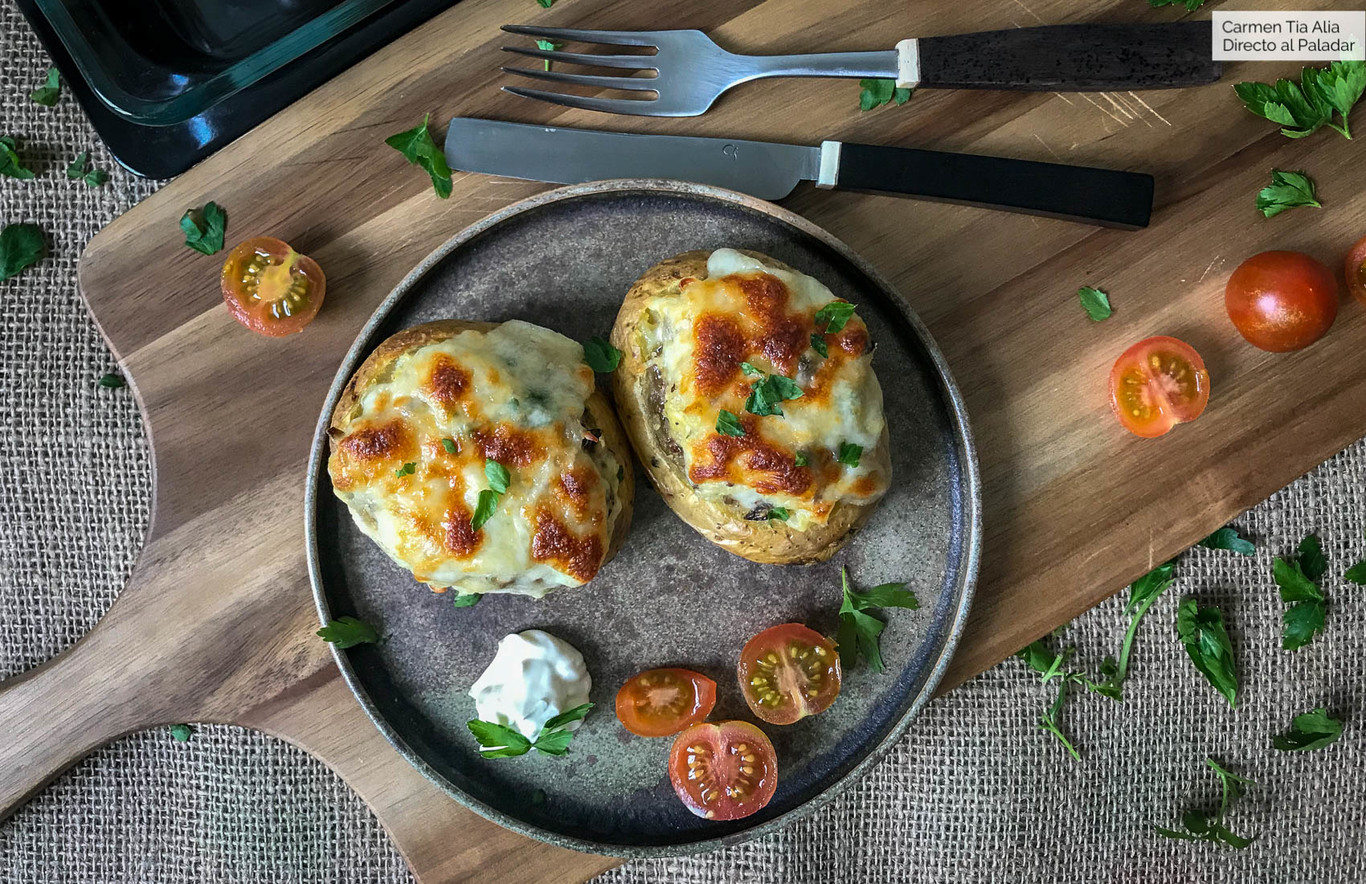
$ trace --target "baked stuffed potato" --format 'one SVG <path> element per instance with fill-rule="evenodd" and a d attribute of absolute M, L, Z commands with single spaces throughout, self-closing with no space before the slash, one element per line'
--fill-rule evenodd
<path fill-rule="evenodd" d="M 741 557 L 770 564 L 826 560 L 865 522 L 888 487 L 891 474 L 889 442 L 868 330 L 853 304 L 836 299 L 822 283 L 760 253 L 721 249 L 684 253 L 652 267 L 631 287 L 613 327 L 611 341 L 624 355 L 613 377 L 613 393 L 626 431 L 651 480 L 673 510 L 708 539 Z"/>
<path fill-rule="evenodd" d="M 461 593 L 517 593 L 539 597 L 558 588 L 587 584 L 621 544 L 629 528 L 634 484 L 628 444 L 607 400 L 598 390 L 580 344 L 555 332 L 517 320 L 499 324 L 443 320 L 409 328 L 387 339 L 367 358 L 346 386 L 331 417 L 329 471 L 336 495 L 346 503 L 357 525 L 397 562 L 438 593 L 452 587 Z"/>

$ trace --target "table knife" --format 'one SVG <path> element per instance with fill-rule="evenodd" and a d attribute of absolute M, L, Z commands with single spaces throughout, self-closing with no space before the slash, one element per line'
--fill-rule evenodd
<path fill-rule="evenodd" d="M 1129 229 L 1147 227 L 1152 207 L 1154 179 L 1148 174 L 986 156 L 831 141 L 812 146 L 718 138 L 618 133 L 455 117 L 448 128 L 444 152 L 451 169 L 563 184 L 618 178 L 666 178 L 720 186 L 772 201 L 788 196 L 801 181 L 814 181 L 817 187 L 896 195 L 926 200 L 958 203 Z"/>

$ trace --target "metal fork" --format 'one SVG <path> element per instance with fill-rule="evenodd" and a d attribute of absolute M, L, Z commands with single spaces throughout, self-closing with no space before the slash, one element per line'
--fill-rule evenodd
<path fill-rule="evenodd" d="M 612 31 L 506 25 L 504 31 L 550 41 L 651 48 L 656 54 L 591 54 L 508 46 L 503 51 L 552 62 L 621 70 L 620 76 L 502 67 L 506 73 L 546 82 L 638 93 L 638 98 L 601 98 L 506 85 L 505 92 L 571 107 L 612 113 L 652 116 L 689 116 L 703 114 L 722 93 L 743 82 L 770 77 L 894 78 L 898 87 L 986 88 L 1037 91 L 1095 91 L 1161 88 L 1208 83 L 1219 78 L 1220 66 L 1211 59 L 1211 25 L 1208 21 L 1145 25 L 1070 25 L 1012 29 L 972 34 L 901 40 L 893 50 L 764 56 L 737 55 L 721 48 L 700 30 Z M 638 76 L 641 71 L 654 72 L 654 77 Z"/>

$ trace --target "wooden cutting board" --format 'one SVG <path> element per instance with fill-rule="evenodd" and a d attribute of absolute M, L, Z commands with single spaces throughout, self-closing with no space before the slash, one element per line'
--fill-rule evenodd
<path fill-rule="evenodd" d="M 815 142 L 828 137 L 1145 170 L 1158 176 L 1158 204 L 1150 230 L 1121 232 L 966 208 L 802 189 L 785 204 L 851 244 L 900 289 L 936 335 L 966 396 L 982 460 L 986 536 L 975 611 L 945 686 L 959 683 L 1096 603 L 1366 433 L 1366 309 L 1348 299 L 1329 337 L 1301 354 L 1270 356 L 1245 345 L 1226 321 L 1221 300 L 1227 274 L 1246 256 L 1269 247 L 1306 250 L 1337 268 L 1347 245 L 1366 232 L 1366 164 L 1362 146 L 1328 131 L 1294 142 L 1240 108 L 1230 84 L 1291 73 L 1296 65 L 1231 65 L 1222 84 L 1195 90 L 1084 95 L 919 92 L 907 106 L 860 113 L 852 81 L 766 81 L 734 91 L 703 119 L 613 119 L 539 105 L 498 92 L 502 23 L 516 21 L 587 27 L 701 26 L 740 51 L 854 50 L 887 46 L 900 37 L 1083 20 L 1171 20 L 1179 14 L 1130 0 L 886 4 L 880 0 L 681 0 L 664 11 L 657 4 L 562 0 L 548 12 L 529 2 L 467 0 L 292 106 L 137 206 L 90 242 L 80 265 L 81 290 L 143 407 L 155 459 L 155 509 L 145 549 L 123 594 L 90 635 L 57 659 L 0 687 L 0 817 L 90 750 L 138 728 L 181 721 L 228 722 L 261 729 L 302 747 L 330 765 L 370 803 L 422 880 L 579 881 L 614 862 L 529 842 L 463 810 L 391 752 L 348 693 L 316 628 L 304 560 L 302 495 L 310 436 L 332 374 L 359 327 L 392 286 L 430 250 L 469 223 L 543 186 L 463 174 L 446 202 L 382 140 L 431 112 L 434 122 L 461 115 L 645 131 Z M 248 334 L 228 317 L 218 294 L 219 261 L 186 250 L 176 227 L 181 213 L 212 198 L 228 209 L 230 240 L 273 233 L 318 259 L 329 275 L 328 304 L 306 334 L 280 342 Z M 1131 343 L 1155 333 L 1177 334 L 1202 350 L 1214 381 L 1207 415 L 1161 440 L 1141 441 L 1120 430 L 1107 408 L 1105 383 L 1112 360 Z M 1311 172 L 1326 206 L 1263 220 L 1252 205 L 1273 166 Z M 1115 317 L 1095 324 L 1082 313 L 1075 290 L 1086 283 L 1111 292 Z"/>

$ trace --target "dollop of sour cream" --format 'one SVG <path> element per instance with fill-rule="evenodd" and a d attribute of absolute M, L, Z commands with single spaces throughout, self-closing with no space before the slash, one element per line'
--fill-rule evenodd
<path fill-rule="evenodd" d="M 542 630 L 528 630 L 520 633 L 509 634 L 500 641 L 494 659 L 470 689 L 469 694 L 475 701 L 479 719 L 512 727 L 534 742 L 547 721 L 557 715 L 587 702 L 592 682 L 581 653 L 566 642 Z M 577 730 L 580 721 L 567 725 L 567 730 Z"/>

